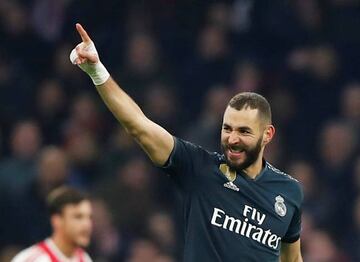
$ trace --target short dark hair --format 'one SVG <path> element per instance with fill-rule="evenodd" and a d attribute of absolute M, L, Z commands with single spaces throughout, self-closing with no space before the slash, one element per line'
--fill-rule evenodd
<path fill-rule="evenodd" d="M 266 98 L 259 94 L 252 92 L 243 92 L 236 95 L 229 101 L 228 106 L 229 106 L 237 110 L 241 110 L 245 108 L 256 109 L 258 110 L 259 114 L 260 117 L 268 123 L 271 124 L 272 120 L 271 108 L 269 103 L 266 99 Z"/>
<path fill-rule="evenodd" d="M 50 216 L 57 214 L 61 214 L 65 206 L 71 204 L 78 204 L 83 201 L 89 199 L 88 195 L 85 193 L 75 188 L 67 186 L 62 186 L 58 188 L 57 188 L 50 192 L 50 193 L 47 198 L 47 204 Z"/>

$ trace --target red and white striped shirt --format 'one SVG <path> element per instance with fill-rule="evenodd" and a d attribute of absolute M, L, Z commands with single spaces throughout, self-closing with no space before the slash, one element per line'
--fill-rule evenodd
<path fill-rule="evenodd" d="M 11 262 L 93 262 L 89 256 L 86 252 L 81 249 L 77 250 L 74 256 L 69 258 L 65 256 L 50 238 L 47 239 L 24 250 L 19 253 L 13 258 Z"/>

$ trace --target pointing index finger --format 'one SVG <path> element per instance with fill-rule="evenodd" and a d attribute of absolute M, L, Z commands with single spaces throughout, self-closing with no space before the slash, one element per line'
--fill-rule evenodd
<path fill-rule="evenodd" d="M 76 26 L 76 28 L 81 37 L 82 41 L 85 43 L 90 43 L 91 41 L 91 39 L 85 30 L 81 25 L 82 24 L 77 23 Z"/>

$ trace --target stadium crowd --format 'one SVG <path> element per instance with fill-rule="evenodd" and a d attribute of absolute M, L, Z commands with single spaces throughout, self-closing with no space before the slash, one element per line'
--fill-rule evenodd
<path fill-rule="evenodd" d="M 94 261 L 159 262 L 180 261 L 182 239 L 180 210 L 176 208 L 177 194 L 169 178 L 153 166 L 140 149 L 119 125 L 102 103 L 88 78 L 69 62 L 69 52 L 79 40 L 75 28 L 75 22 L 82 22 L 95 41 L 103 63 L 118 82 L 139 104 L 147 116 L 176 135 L 198 144 L 209 150 L 220 150 L 220 131 L 223 113 L 229 98 L 237 92 L 252 91 L 265 95 L 272 105 L 274 126 L 278 129 L 275 138 L 267 149 L 266 160 L 301 181 L 305 195 L 302 224 L 302 246 L 304 262 L 360 261 L 360 156 L 359 152 L 360 116 L 360 0 L 273 0 L 269 1 L 243 0 L 212 1 L 176 0 L 121 0 L 88 1 L 84 0 L 14 0 L 0 2 L 0 211 L 0 261 L 8 261 L 17 251 L 49 236 L 49 227 L 44 197 L 55 187 L 66 183 L 90 191 L 93 197 L 94 219 L 93 239 L 89 251 Z"/>

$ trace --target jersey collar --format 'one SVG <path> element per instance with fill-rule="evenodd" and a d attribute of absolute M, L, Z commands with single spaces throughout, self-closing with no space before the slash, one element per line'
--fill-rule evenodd
<path fill-rule="evenodd" d="M 262 165 L 263 167 L 259 174 L 253 179 L 249 177 L 246 173 L 242 171 L 238 172 L 240 176 L 241 176 L 247 180 L 250 181 L 257 181 L 262 178 L 268 169 L 268 165 L 267 161 L 263 158 L 262 163 L 263 163 Z"/>

